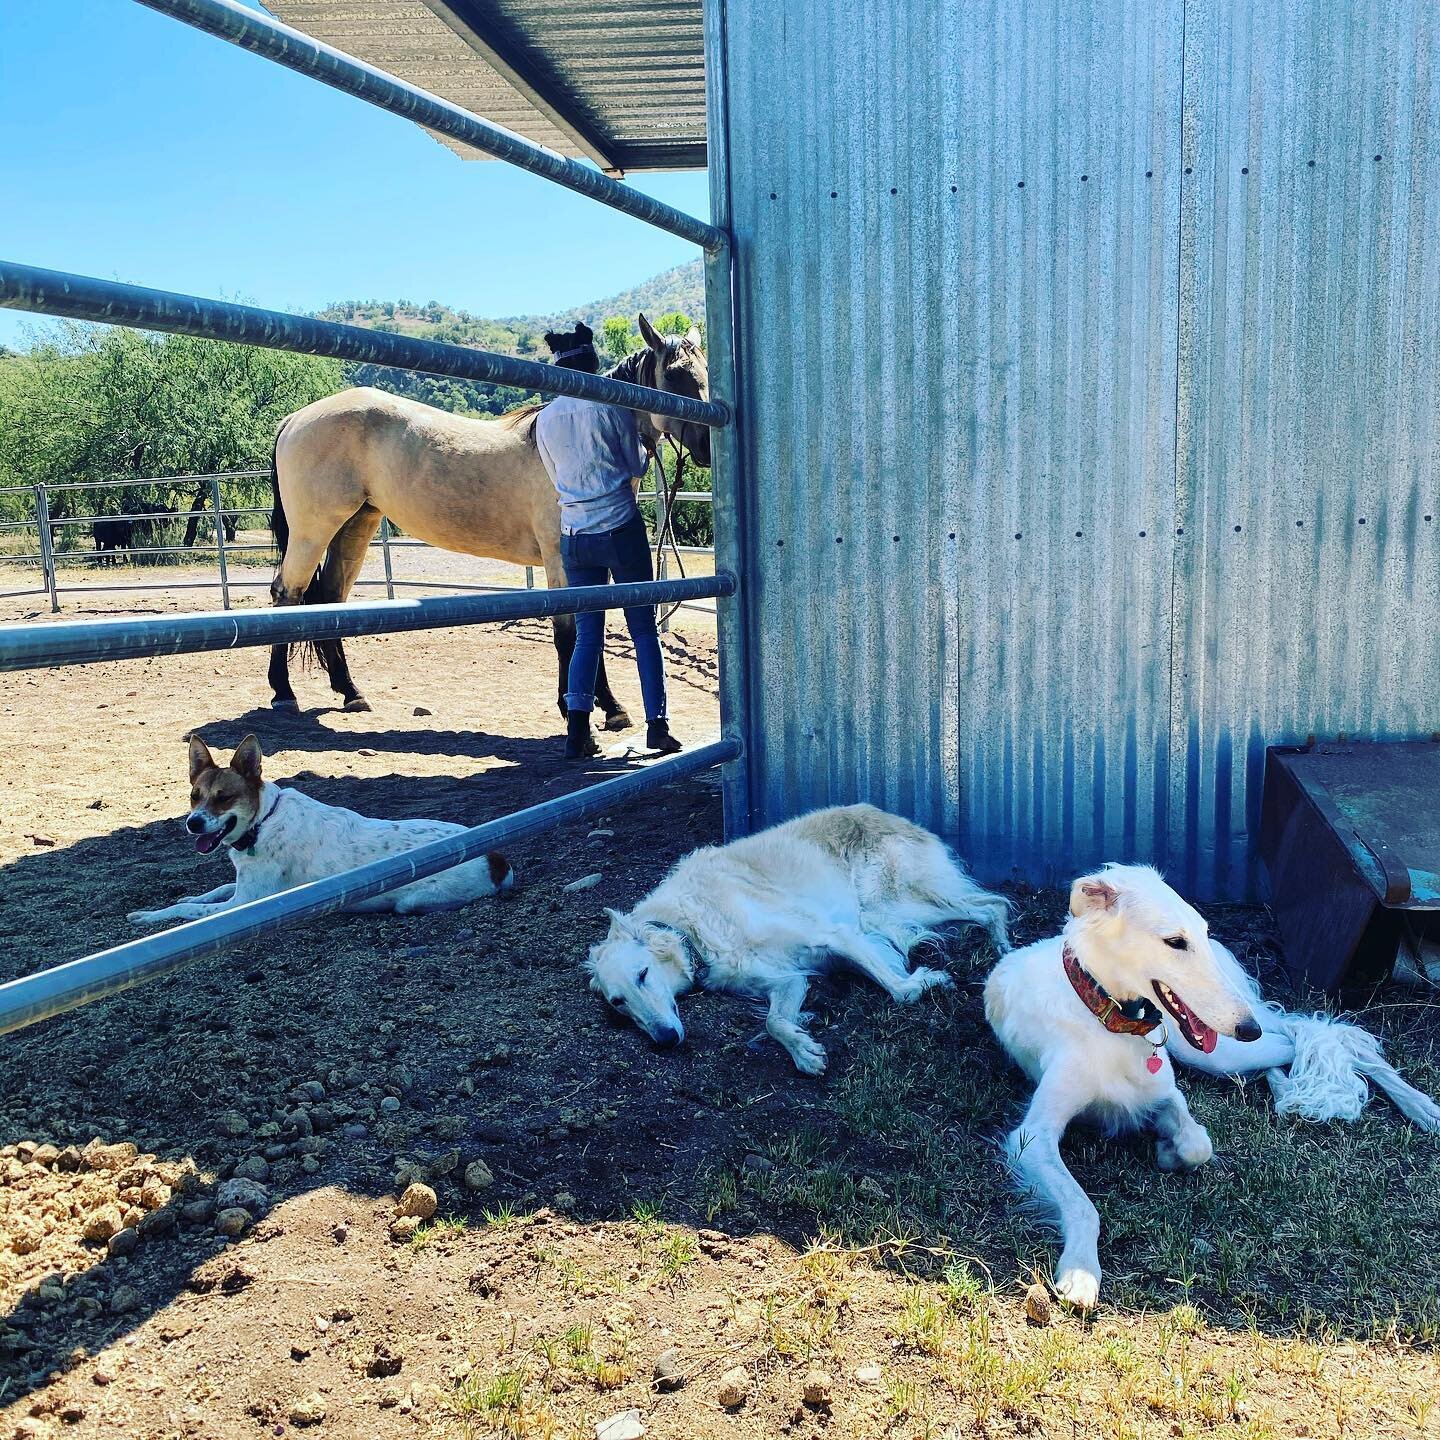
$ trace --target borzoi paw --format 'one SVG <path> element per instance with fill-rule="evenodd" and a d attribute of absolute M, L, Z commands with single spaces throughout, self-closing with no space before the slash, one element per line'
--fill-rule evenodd
<path fill-rule="evenodd" d="M 1100 1280 L 1098 1266 L 1076 1265 L 1061 1270 L 1055 1282 L 1055 1290 L 1060 1299 L 1082 1310 L 1092 1310 L 1098 1303 Z"/>
<path fill-rule="evenodd" d="M 137 925 L 151 925 L 159 922 L 162 918 L 159 912 L 144 910 L 135 910 L 127 914 L 126 918 L 128 922 Z"/>
<path fill-rule="evenodd" d="M 823 1047 L 810 1036 L 800 1033 L 786 1046 L 796 1067 L 801 1073 L 813 1076 L 823 1075 L 827 1064 L 827 1056 Z"/>
<path fill-rule="evenodd" d="M 1194 1130 L 1175 1137 L 1162 1137 L 1156 1143 L 1156 1161 L 1159 1168 L 1166 1171 L 1190 1170 L 1205 1164 L 1213 1158 L 1213 1146 L 1208 1134 L 1202 1127 L 1196 1126 Z"/>
<path fill-rule="evenodd" d="M 954 983 L 953 979 L 947 972 L 921 967 L 910 973 L 907 984 L 898 990 L 896 997 L 900 1003 L 912 1003 L 928 990 L 935 988 L 952 987 Z"/>

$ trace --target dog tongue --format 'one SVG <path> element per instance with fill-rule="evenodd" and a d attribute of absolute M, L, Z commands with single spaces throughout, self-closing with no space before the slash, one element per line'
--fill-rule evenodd
<path fill-rule="evenodd" d="M 199 854 L 209 854 L 218 846 L 221 840 L 220 834 L 202 834 L 196 837 L 195 847 Z"/>
<path fill-rule="evenodd" d="M 1218 1042 L 1218 1033 L 1213 1029 L 1205 1025 L 1201 1032 L 1201 1047 L 1204 1054 L 1211 1054 L 1215 1049 Z"/>

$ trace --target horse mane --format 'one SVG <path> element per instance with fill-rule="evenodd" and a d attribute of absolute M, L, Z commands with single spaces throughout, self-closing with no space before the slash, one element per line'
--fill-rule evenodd
<path fill-rule="evenodd" d="M 646 347 L 630 353 L 604 374 L 609 378 L 653 388 L 657 377 L 657 366 L 654 352 Z M 536 445 L 536 423 L 539 413 L 549 401 L 539 401 L 521 405 L 501 415 L 496 423 L 521 433 L 531 445 Z M 678 347 L 678 342 L 671 338 L 666 341 L 667 360 Z"/>

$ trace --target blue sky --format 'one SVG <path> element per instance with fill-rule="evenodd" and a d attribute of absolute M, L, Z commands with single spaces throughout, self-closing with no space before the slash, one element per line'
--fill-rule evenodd
<path fill-rule="evenodd" d="M 463 162 L 418 128 L 126 0 L 0 0 L 0 254 L 8 259 L 280 309 L 311 310 L 337 299 L 434 299 L 485 315 L 547 312 L 599 298 L 699 255 L 696 247 L 499 162 Z M 633 184 L 693 214 L 709 214 L 704 173 L 636 176 Z M 0 344 L 20 343 L 37 318 L 0 309 Z"/>

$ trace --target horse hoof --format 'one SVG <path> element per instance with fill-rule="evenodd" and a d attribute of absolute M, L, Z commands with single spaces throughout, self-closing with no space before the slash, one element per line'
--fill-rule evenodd
<path fill-rule="evenodd" d="M 633 727 L 633 722 L 627 713 L 622 709 L 606 716 L 602 729 L 608 731 L 622 731 Z"/>
<path fill-rule="evenodd" d="M 343 708 L 347 712 L 353 713 L 370 712 L 372 708 L 369 702 L 362 697 L 358 696 L 350 700 L 346 701 Z"/>
<path fill-rule="evenodd" d="M 292 697 L 287 698 L 278 697 L 271 700 L 271 708 L 277 712 L 293 714 L 298 714 L 300 709 L 297 701 Z"/>

